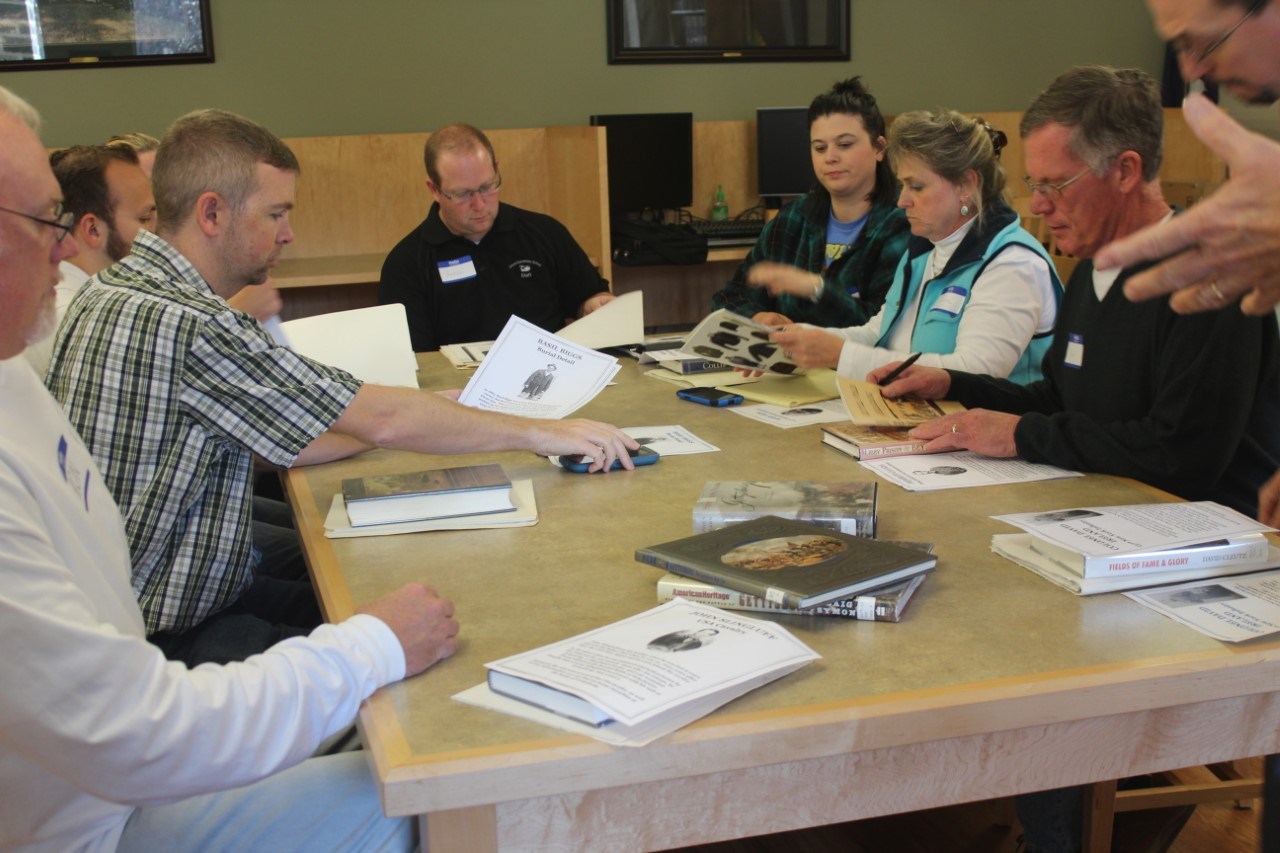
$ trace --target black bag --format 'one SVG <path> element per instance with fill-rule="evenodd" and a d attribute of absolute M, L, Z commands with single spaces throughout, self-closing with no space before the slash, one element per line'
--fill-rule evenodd
<path fill-rule="evenodd" d="M 706 262 L 708 250 L 707 239 L 682 226 L 649 222 L 641 220 L 621 220 L 613 224 L 611 232 L 613 262 L 628 266 L 636 266 L 666 264 L 700 264 Z"/>

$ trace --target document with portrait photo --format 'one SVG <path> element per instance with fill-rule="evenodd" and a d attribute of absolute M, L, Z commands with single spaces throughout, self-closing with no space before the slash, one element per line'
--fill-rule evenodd
<path fill-rule="evenodd" d="M 531 418 L 558 419 L 565 417 L 588 403 L 609 383 L 620 368 L 616 358 L 567 340 L 544 330 L 516 316 L 512 316 L 460 396 L 460 403 L 478 408 Z"/>

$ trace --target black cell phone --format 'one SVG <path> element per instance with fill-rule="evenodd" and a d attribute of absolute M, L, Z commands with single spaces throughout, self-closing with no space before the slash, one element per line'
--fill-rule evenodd
<path fill-rule="evenodd" d="M 576 473 L 587 473 L 593 459 L 580 455 L 564 455 L 559 457 L 559 461 L 564 470 Z M 633 463 L 637 467 L 656 463 L 660 458 L 660 454 L 648 447 L 642 446 L 637 449 L 628 451 Z M 616 459 L 609 470 L 618 470 L 623 468 L 621 461 Z"/>
<path fill-rule="evenodd" d="M 724 406 L 740 404 L 744 399 L 742 395 L 733 392 L 725 391 L 711 387 L 697 387 L 686 389 L 681 389 L 676 392 L 679 398 L 711 406 Z"/>

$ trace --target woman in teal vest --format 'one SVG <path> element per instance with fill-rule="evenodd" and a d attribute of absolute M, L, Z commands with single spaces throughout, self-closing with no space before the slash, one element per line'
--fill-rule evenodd
<path fill-rule="evenodd" d="M 898 117 L 889 128 L 888 155 L 902 187 L 897 205 L 905 210 L 913 234 L 880 312 L 865 325 L 849 328 L 786 327 L 772 336 L 804 367 L 835 367 L 840 374 L 861 380 L 871 369 L 921 352 L 920 364 L 1009 378 L 1024 384 L 1040 378 L 1040 362 L 1049 344 L 1063 287 L 1043 246 L 1020 226 L 1020 218 L 1004 200 L 1005 174 L 998 158 L 1006 137 L 980 120 L 945 111 L 908 113 Z"/>

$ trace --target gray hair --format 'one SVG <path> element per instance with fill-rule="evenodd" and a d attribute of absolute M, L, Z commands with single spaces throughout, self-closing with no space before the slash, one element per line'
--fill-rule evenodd
<path fill-rule="evenodd" d="M 7 88 L 0 86 L 0 112 L 6 113 L 18 119 L 39 136 L 42 122 L 39 114 L 33 106 Z"/>
<path fill-rule="evenodd" d="M 1120 153 L 1131 150 L 1141 156 L 1144 182 L 1158 178 L 1163 152 L 1163 113 L 1157 83 L 1140 69 L 1118 69 L 1097 65 L 1074 67 L 1060 75 L 1034 100 L 1024 113 L 1020 127 L 1022 138 L 1050 122 L 1070 128 L 1068 148 L 1072 155 L 1088 165 L 1095 174 L 1102 175 Z"/>

